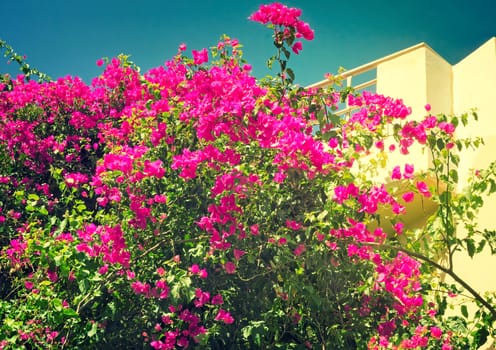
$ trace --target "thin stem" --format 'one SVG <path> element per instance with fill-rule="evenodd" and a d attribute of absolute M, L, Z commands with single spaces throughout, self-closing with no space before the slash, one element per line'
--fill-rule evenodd
<path fill-rule="evenodd" d="M 453 256 L 455 251 L 455 249 L 450 249 L 452 248 L 450 244 L 450 235 L 452 235 L 454 231 L 454 230 L 451 226 L 450 228 L 450 224 L 452 221 L 451 219 L 450 221 L 451 213 L 449 202 L 449 196 L 447 194 L 445 202 L 446 200 L 445 206 L 446 214 L 444 220 L 444 224 L 447 234 L 447 240 L 446 242 L 448 251 L 449 267 L 450 270 L 453 270 L 454 266 L 453 260 Z M 450 153 L 448 150 L 447 163 L 447 170 L 446 175 L 449 183 L 450 161 Z M 447 190 L 451 190 L 448 187 Z"/>
<path fill-rule="evenodd" d="M 453 261 L 452 257 L 455 251 L 451 249 L 451 245 L 450 244 L 448 234 L 446 229 L 446 233 L 442 232 L 441 233 L 442 236 L 445 242 L 446 247 L 448 254 L 448 259 L 449 269 L 453 269 Z M 441 196 L 440 189 L 440 180 L 437 169 L 438 170 L 436 165 L 434 165 L 434 172 L 436 180 L 436 190 L 438 198 L 442 197 Z M 446 228 L 446 224 L 443 205 L 439 205 L 439 209 L 441 213 L 441 217 L 443 221 L 443 224 Z M 432 158 L 435 159 L 437 158 L 436 154 L 434 154 L 434 151 L 433 146 L 430 150 Z"/>

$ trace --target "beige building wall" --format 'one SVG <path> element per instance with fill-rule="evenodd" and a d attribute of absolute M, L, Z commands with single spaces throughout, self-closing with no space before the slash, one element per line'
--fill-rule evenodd
<path fill-rule="evenodd" d="M 476 108 L 480 119 L 476 122 L 471 122 L 468 128 L 461 129 L 458 133 L 458 137 L 467 137 L 471 138 L 480 137 L 484 139 L 485 145 L 474 151 L 467 150 L 462 154 L 459 168 L 460 182 L 458 190 L 462 191 L 467 184 L 468 177 L 473 173 L 474 169 L 483 169 L 496 159 L 496 38 L 492 38 L 479 48 L 453 67 L 453 112 L 458 115 Z M 496 259 L 487 251 L 473 259 L 464 259 L 459 257 L 456 268 L 465 279 L 469 281 L 477 290 L 484 291 L 496 290 Z M 484 197 L 485 205 L 481 210 L 477 218 L 480 229 L 496 229 L 496 196 Z"/>
<path fill-rule="evenodd" d="M 472 119 L 467 127 L 458 126 L 456 137 L 461 138 L 483 137 L 485 145 L 475 150 L 463 150 L 458 168 L 459 181 L 456 191 L 460 194 L 466 187 L 469 179 L 476 169 L 483 169 L 496 160 L 496 37 L 493 37 L 463 60 L 453 66 L 423 42 L 419 44 L 342 73 L 341 77 L 346 81 L 347 86 L 354 86 L 357 90 L 366 89 L 375 85 L 376 92 L 384 95 L 402 99 L 404 103 L 412 108 L 412 118 L 419 121 L 426 115 L 425 104 L 431 104 L 431 114 L 460 115 L 476 108 L 479 118 L 477 122 Z M 480 293 L 496 292 L 496 259 L 487 249 L 472 259 L 466 254 L 456 254 L 454 261 L 454 271 Z M 388 168 L 383 173 L 379 168 L 374 176 L 377 181 L 389 180 L 392 165 L 414 164 L 417 173 L 427 169 L 432 163 L 429 155 L 422 152 L 420 147 L 412 148 L 408 157 L 396 153 L 388 154 Z M 423 201 L 417 200 L 407 205 L 407 216 L 404 220 L 406 226 L 412 229 L 422 227 L 426 220 L 436 209 L 436 204 L 423 198 Z M 485 206 L 480 210 L 477 220 L 480 229 L 496 230 L 496 195 L 484 199 Z M 352 84 L 354 78 L 376 69 L 376 78 L 357 85 Z M 358 162 L 353 170 L 359 173 L 369 160 L 366 156 Z M 323 87 L 331 84 L 327 79 L 311 85 L 310 87 Z M 489 341 L 480 349 L 496 349 L 494 339 Z M 386 223 L 391 213 L 384 211 L 379 214 Z M 345 107 L 338 115 L 345 115 L 353 111 Z M 463 225 L 460 224 L 457 234 L 463 235 Z M 401 187 L 396 189 L 401 193 Z"/>
<path fill-rule="evenodd" d="M 452 80 L 452 66 L 427 45 L 423 43 L 414 50 L 380 63 L 377 67 L 377 82 L 376 91 L 383 95 L 402 99 L 404 103 L 412 108 L 412 120 L 421 121 L 427 113 L 425 109 L 426 104 L 432 104 L 430 113 L 437 114 L 442 113 L 451 114 L 453 105 L 452 94 L 453 87 Z M 421 171 L 427 169 L 431 164 L 431 158 L 429 154 L 422 154 L 420 145 L 416 145 L 411 148 L 411 154 L 406 157 L 399 154 L 393 154 L 389 155 L 391 164 L 397 164 L 403 167 L 405 163 L 415 163 L 416 169 Z"/>
<path fill-rule="evenodd" d="M 483 169 L 496 159 L 496 38 L 492 38 L 460 62 L 453 66 L 426 45 L 422 45 L 414 50 L 403 55 L 380 62 L 377 66 L 377 93 L 402 99 L 406 104 L 412 107 L 412 118 L 419 121 L 426 114 L 424 107 L 428 102 L 432 107 L 431 114 L 463 114 L 476 108 L 479 116 L 479 122 L 471 121 L 468 127 L 457 130 L 457 137 L 462 138 L 469 137 L 474 138 L 479 136 L 484 138 L 486 144 L 476 151 L 464 150 L 460 156 L 461 160 L 458 170 L 460 182 L 457 191 L 462 191 L 467 185 L 468 178 L 473 174 L 475 169 Z M 487 250 L 471 259 L 465 254 L 456 254 L 454 262 L 454 270 L 458 274 L 479 292 L 496 291 L 496 258 Z M 485 199 L 485 204 L 478 216 L 478 223 L 481 229 L 496 229 L 496 195 Z M 429 156 L 415 149 L 406 158 L 406 162 L 414 163 L 417 170 L 425 169 L 430 163 Z M 399 160 L 392 158 L 390 164 L 395 164 Z M 488 344 L 485 348 L 491 348 Z"/>
<path fill-rule="evenodd" d="M 452 109 L 452 66 L 425 44 L 415 50 L 407 53 L 396 58 L 380 63 L 377 68 L 377 92 L 389 96 L 402 99 L 408 106 L 412 107 L 414 120 L 420 120 L 426 113 L 424 107 L 427 103 L 431 103 L 432 107 L 432 113 L 451 113 Z"/>

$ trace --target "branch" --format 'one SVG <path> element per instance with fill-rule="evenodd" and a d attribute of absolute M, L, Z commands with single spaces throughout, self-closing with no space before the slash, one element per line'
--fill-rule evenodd
<path fill-rule="evenodd" d="M 459 276 L 450 268 L 446 268 L 433 260 L 419 253 L 400 247 L 394 246 L 387 244 L 369 243 L 365 242 L 361 244 L 368 246 L 376 248 L 383 250 L 391 250 L 404 253 L 408 255 L 416 258 L 420 260 L 429 264 L 439 270 L 445 273 L 451 277 L 464 288 L 479 302 L 488 310 L 491 314 L 492 321 L 496 321 L 496 308 L 493 306 L 466 282 Z"/>
<path fill-rule="evenodd" d="M 25 62 L 25 58 L 19 54 L 14 51 L 13 47 L 4 40 L 0 39 L 0 51 L 1 49 L 5 50 L 4 55 L 9 60 L 18 63 L 20 71 L 25 75 L 27 80 L 29 80 L 31 75 L 36 76 L 42 81 L 46 82 L 53 81 L 47 74 L 43 73 L 36 69 L 31 67 Z"/>

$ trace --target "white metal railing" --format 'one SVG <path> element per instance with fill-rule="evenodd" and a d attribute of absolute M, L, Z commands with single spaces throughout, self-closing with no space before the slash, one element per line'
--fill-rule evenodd
<path fill-rule="evenodd" d="M 346 82 L 346 87 L 352 87 L 357 91 L 363 90 L 367 88 L 377 86 L 377 72 L 375 72 L 375 77 L 371 79 L 353 86 L 353 79 L 363 74 L 371 72 L 375 69 L 376 70 L 379 65 L 383 63 L 403 55 L 421 48 L 427 47 L 426 43 L 423 42 L 402 50 L 376 60 L 339 74 L 338 76 Z M 326 79 L 308 86 L 306 88 L 323 88 L 332 84 L 332 81 Z M 358 107 L 350 107 L 347 103 L 345 107 L 338 110 L 333 113 L 339 116 L 347 114 Z"/>

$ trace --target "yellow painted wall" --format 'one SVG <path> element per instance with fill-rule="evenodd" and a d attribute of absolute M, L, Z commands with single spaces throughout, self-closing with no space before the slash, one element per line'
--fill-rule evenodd
<path fill-rule="evenodd" d="M 460 138 L 482 136 L 487 144 L 476 151 L 465 151 L 460 155 L 461 161 L 458 169 L 460 182 L 457 191 L 463 191 L 467 184 L 468 179 L 475 169 L 483 168 L 496 159 L 496 38 L 492 38 L 460 62 L 453 66 L 447 62 L 427 45 L 422 45 L 414 50 L 397 57 L 380 62 L 377 67 L 377 93 L 402 99 L 406 104 L 412 107 L 412 119 L 421 120 L 426 113 L 424 107 L 428 102 L 432 107 L 431 114 L 461 114 L 477 108 L 479 121 L 470 123 L 468 127 L 459 129 L 456 136 Z M 479 292 L 496 291 L 496 258 L 486 251 L 472 259 L 465 254 L 456 254 L 454 262 L 455 271 Z M 481 229 L 496 229 L 496 195 L 485 199 L 485 205 L 479 213 L 478 220 Z M 412 150 L 408 157 L 392 156 L 389 161 L 391 165 L 410 163 L 414 163 L 417 171 L 421 171 L 430 165 L 429 156 L 420 152 L 418 148 Z M 412 215 L 417 220 L 422 220 L 416 210 Z M 488 343 L 483 349 L 495 349 Z M 459 233 L 463 235 L 462 224 Z"/>
<path fill-rule="evenodd" d="M 471 123 L 469 127 L 460 130 L 457 135 L 461 137 L 475 137 L 479 136 L 484 138 L 485 145 L 475 151 L 466 151 L 461 156 L 461 162 L 459 168 L 460 178 L 459 191 L 463 190 L 467 183 L 468 176 L 476 169 L 485 168 L 496 159 L 496 38 L 492 38 L 475 51 L 453 67 L 453 111 L 457 114 L 463 113 L 475 107 L 479 116 L 478 122 Z M 496 259 L 487 250 L 475 259 L 467 259 L 458 254 L 455 267 L 466 280 L 478 290 L 483 291 L 494 291 L 496 287 Z M 478 216 L 478 223 L 481 229 L 496 229 L 496 196 L 485 198 L 485 204 Z"/>
<path fill-rule="evenodd" d="M 473 137 L 483 137 L 485 145 L 475 151 L 463 150 L 460 156 L 461 161 L 458 167 L 459 183 L 456 191 L 460 193 L 467 185 L 467 181 L 476 169 L 486 168 L 491 162 L 496 161 L 496 37 L 493 37 L 460 62 L 453 66 L 444 59 L 427 45 L 423 43 L 411 47 L 343 73 L 343 77 L 352 82 L 351 78 L 376 69 L 376 92 L 384 95 L 402 99 L 404 103 L 412 108 L 412 120 L 420 120 L 426 115 L 425 104 L 431 104 L 431 114 L 461 115 L 476 108 L 479 116 L 479 122 L 472 121 L 466 128 L 459 126 L 456 137 L 460 138 Z M 471 259 L 465 254 L 456 254 L 454 262 L 454 269 L 457 274 L 482 294 L 496 291 L 496 257 L 490 255 L 488 250 Z M 393 166 L 398 165 L 402 167 L 406 163 L 414 164 L 417 172 L 427 169 L 432 163 L 428 154 L 422 153 L 420 147 L 412 147 L 407 157 L 396 153 L 388 154 L 388 166 L 385 170 L 378 169 L 372 178 L 381 182 L 388 181 Z M 407 207 L 407 216 L 403 222 L 412 229 L 421 227 L 428 216 L 436 210 L 435 202 L 412 202 Z M 480 229 L 496 230 L 496 195 L 485 199 L 485 205 L 480 211 L 477 219 Z M 369 157 L 357 161 L 353 169 L 358 174 L 362 169 L 367 169 Z M 496 349 L 496 340 L 488 340 L 487 344 L 480 349 Z M 322 87 L 330 84 L 325 80 L 314 84 L 310 87 Z M 389 212 L 380 212 L 381 218 L 388 219 Z M 461 223 L 456 234 L 463 235 L 463 227 Z"/>

